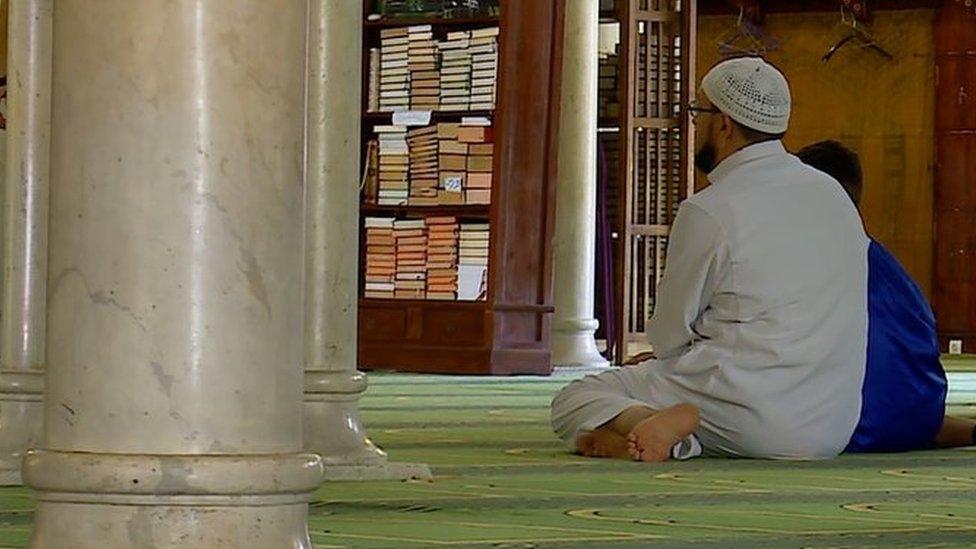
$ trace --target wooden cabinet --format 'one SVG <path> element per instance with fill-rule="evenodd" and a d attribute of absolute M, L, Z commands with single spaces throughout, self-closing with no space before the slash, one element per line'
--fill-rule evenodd
<path fill-rule="evenodd" d="M 548 374 L 550 370 L 549 332 L 552 313 L 552 246 L 562 33 L 562 0 L 502 0 L 500 17 L 471 20 L 427 17 L 404 21 L 386 20 L 366 22 L 364 52 L 378 44 L 379 29 L 412 24 L 430 24 L 436 33 L 495 24 L 499 25 L 497 105 L 495 112 L 475 113 L 492 117 L 494 148 L 492 197 L 489 206 L 363 206 L 362 217 L 384 215 L 401 219 L 421 219 L 428 216 L 455 216 L 460 220 L 490 224 L 487 294 L 483 301 L 438 301 L 418 299 L 361 299 L 359 303 L 359 366 L 364 369 L 389 369 L 398 371 L 467 374 Z M 372 126 L 390 123 L 390 114 L 365 114 L 364 119 L 364 144 Z M 456 121 L 469 113 L 435 113 L 433 121 Z M 367 14 L 373 10 L 367 0 Z"/>

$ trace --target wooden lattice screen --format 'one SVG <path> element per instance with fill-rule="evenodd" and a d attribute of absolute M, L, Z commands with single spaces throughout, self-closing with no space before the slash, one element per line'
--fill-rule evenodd
<path fill-rule="evenodd" d="M 668 236 L 679 202 L 693 192 L 691 120 L 684 108 L 693 97 L 696 11 L 695 0 L 619 0 L 620 41 L 619 60 L 619 159 L 615 181 L 618 186 L 614 194 L 624 207 L 617 209 L 616 221 L 615 264 L 618 338 L 615 356 L 618 363 L 627 359 L 629 343 L 647 342 L 646 323 L 654 309 L 657 284 L 665 268 Z"/>

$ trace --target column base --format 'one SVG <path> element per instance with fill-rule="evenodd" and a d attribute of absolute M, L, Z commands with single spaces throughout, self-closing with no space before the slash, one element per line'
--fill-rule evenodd
<path fill-rule="evenodd" d="M 305 450 L 319 454 L 324 464 L 326 480 L 404 480 L 414 478 L 429 480 L 432 475 L 425 464 L 389 463 L 386 453 L 375 445 L 369 438 L 359 416 L 358 402 L 367 385 L 366 376 L 358 371 L 338 371 L 308 370 L 305 375 L 304 420 Z"/>
<path fill-rule="evenodd" d="M 37 507 L 30 547 L 37 549 L 59 548 L 94 549 L 162 548 L 198 549 L 246 547 L 311 549 L 306 522 L 308 500 L 322 480 L 322 465 L 318 456 L 310 454 L 254 455 L 127 455 L 48 451 L 31 451 L 24 460 L 25 483 L 37 491 Z"/>
<path fill-rule="evenodd" d="M 18 486 L 22 484 L 21 471 L 23 459 L 28 449 L 32 448 L 40 438 L 43 420 L 43 394 L 44 380 L 42 371 L 30 372 L 4 370 L 0 372 L 0 486 Z"/>
<path fill-rule="evenodd" d="M 551 337 L 552 364 L 556 368 L 564 369 L 573 368 L 607 368 L 611 365 L 599 352 L 596 345 L 594 334 L 599 325 L 595 319 L 571 319 L 567 320 L 554 320 Z"/>
<path fill-rule="evenodd" d="M 36 509 L 34 527 L 29 546 L 33 549 L 196 549 L 237 548 L 272 549 L 312 549 L 306 520 L 308 504 L 304 503 L 266 507 L 230 507 L 139 505 L 102 505 L 39 501 Z"/>

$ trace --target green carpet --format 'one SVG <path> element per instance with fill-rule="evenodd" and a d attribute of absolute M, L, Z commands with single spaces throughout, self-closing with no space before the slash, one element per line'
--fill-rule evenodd
<path fill-rule="evenodd" d="M 429 463 L 435 473 L 435 481 L 329 483 L 316 492 L 310 510 L 310 532 L 317 547 L 429 547 L 444 546 L 521 547 L 696 546 L 747 547 L 976 547 L 976 449 L 889 455 L 858 455 L 820 462 L 780 462 L 704 459 L 658 465 L 584 459 L 566 453 L 549 431 L 547 406 L 551 396 L 567 379 L 480 379 L 376 374 L 362 403 L 362 415 L 374 439 L 389 451 L 392 460 Z M 28 489 L 0 489 L 0 547 L 25 547 L 29 535 L 33 502 Z M 953 406 L 954 413 L 976 417 L 976 406 Z M 953 371 L 973 371 L 976 361 L 961 360 Z"/>

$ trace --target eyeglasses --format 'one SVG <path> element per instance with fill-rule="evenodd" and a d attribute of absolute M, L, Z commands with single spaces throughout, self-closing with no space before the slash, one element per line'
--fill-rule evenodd
<path fill-rule="evenodd" d="M 720 114 L 722 111 L 715 107 L 710 107 L 708 108 L 695 105 L 690 105 L 685 108 L 691 115 L 692 119 L 696 119 L 700 113 L 705 113 Z"/>

